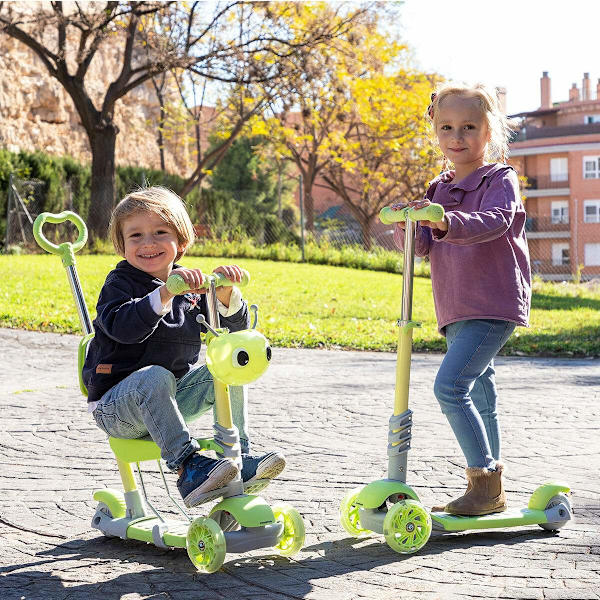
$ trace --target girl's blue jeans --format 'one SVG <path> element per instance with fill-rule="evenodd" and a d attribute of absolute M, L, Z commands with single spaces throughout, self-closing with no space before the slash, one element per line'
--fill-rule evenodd
<path fill-rule="evenodd" d="M 495 379 L 494 358 L 515 329 L 515 323 L 501 320 L 483 319 L 475 319 L 456 322 L 446 326 L 445 330 L 448 349 L 437 374 L 434 386 L 434 392 L 443 413 L 447 418 L 466 459 L 467 466 L 494 469 L 496 461 L 500 460 L 501 440 L 497 412 L 497 393 Z"/>
<path fill-rule="evenodd" d="M 187 457 L 199 449 L 199 444 L 190 434 L 187 425 L 214 407 L 215 398 L 212 376 L 205 365 L 194 368 L 178 380 L 171 371 L 156 365 L 143 368 L 131 374 L 105 393 L 100 400 L 93 414 L 98 426 L 110 436 L 129 439 L 150 436 L 161 449 L 161 455 L 170 469 L 177 470 Z M 247 393 L 245 387 L 229 386 L 233 422 L 239 430 L 242 452 L 246 454 L 249 450 L 249 440 L 246 428 L 247 418 Z"/>

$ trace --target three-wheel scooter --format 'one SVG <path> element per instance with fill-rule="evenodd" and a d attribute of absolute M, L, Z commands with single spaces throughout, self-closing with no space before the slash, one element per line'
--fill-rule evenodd
<path fill-rule="evenodd" d="M 121 439 L 110 437 L 109 444 L 115 456 L 124 490 L 104 489 L 95 491 L 93 497 L 98 503 L 91 525 L 105 535 L 147 542 L 162 548 L 186 548 L 191 561 L 199 571 L 210 573 L 220 569 L 227 552 L 239 553 L 262 548 L 273 548 L 284 557 L 298 553 L 304 543 L 305 531 L 303 521 L 297 510 L 287 505 L 270 507 L 260 496 L 252 495 L 269 485 L 269 479 L 258 480 L 245 490 L 240 474 L 217 494 L 206 494 L 203 503 L 223 497 L 210 511 L 209 515 L 192 518 L 171 494 L 161 464 L 159 447 L 149 438 Z M 254 321 L 251 329 L 231 333 L 219 327 L 215 289 L 233 283 L 220 274 L 204 276 L 209 310 L 209 322 L 201 315 L 198 320 L 207 330 L 206 362 L 214 380 L 216 416 L 214 439 L 197 439 L 202 450 L 212 450 L 223 456 L 232 458 L 241 471 L 241 451 L 238 429 L 233 425 L 228 385 L 244 385 L 256 380 L 265 372 L 272 356 L 268 340 L 257 329 L 257 307 L 253 304 Z M 79 344 L 78 361 L 79 384 L 83 394 L 88 395 L 82 379 L 82 371 L 87 346 L 94 335 L 92 325 L 76 270 L 75 255 L 87 242 L 87 229 L 82 219 L 74 212 L 66 211 L 59 214 L 41 213 L 34 222 L 34 238 L 43 249 L 62 258 L 85 335 Z M 140 462 L 156 461 L 167 495 L 184 520 L 167 519 L 148 499 Z M 45 223 L 62 223 L 68 221 L 72 222 L 78 230 L 78 240 L 57 245 L 50 242 L 41 231 Z M 185 283 L 179 275 L 172 275 L 166 283 L 172 293 L 185 292 Z M 131 464 L 136 465 L 142 492 L 138 488 Z M 237 285 L 247 285 L 250 276 L 245 271 L 242 283 Z"/>
<path fill-rule="evenodd" d="M 461 516 L 440 512 L 430 512 L 424 507 L 416 493 L 407 483 L 407 458 L 411 443 L 412 413 L 408 406 L 413 329 L 420 325 L 412 320 L 412 301 L 414 262 L 415 223 L 421 220 L 437 222 L 444 218 L 444 208 L 438 204 L 431 204 L 419 211 L 409 207 L 396 210 L 386 207 L 380 212 L 380 220 L 385 224 L 405 221 L 405 235 L 403 265 L 403 284 L 397 355 L 394 411 L 389 423 L 387 454 L 388 458 L 388 477 L 349 491 L 341 503 L 340 512 L 341 524 L 350 535 L 357 537 L 375 532 L 383 534 L 388 545 L 398 553 L 405 554 L 417 552 L 427 543 L 432 531 L 451 532 L 537 525 L 546 530 L 555 531 L 567 524 L 573 517 L 569 496 L 570 488 L 562 482 L 548 482 L 538 487 L 530 497 L 527 507 L 511 509 L 482 516 Z"/>

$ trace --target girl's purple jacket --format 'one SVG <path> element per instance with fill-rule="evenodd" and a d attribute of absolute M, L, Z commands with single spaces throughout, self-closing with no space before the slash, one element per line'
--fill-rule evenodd
<path fill-rule="evenodd" d="M 445 207 L 449 230 L 445 232 L 416 225 L 415 255 L 423 257 L 429 255 L 434 300 L 438 326 L 441 333 L 446 325 L 457 321 L 473 319 L 495 319 L 511 321 L 528 327 L 531 298 L 531 277 L 529 255 L 525 231 L 526 212 L 520 197 L 518 179 L 515 170 L 507 165 L 495 163 L 482 166 L 455 185 L 452 180 L 453 172 L 444 173 L 432 181 L 426 193 L 426 198 Z M 403 250 L 404 231 L 397 225 L 393 236 L 397 246 Z"/>

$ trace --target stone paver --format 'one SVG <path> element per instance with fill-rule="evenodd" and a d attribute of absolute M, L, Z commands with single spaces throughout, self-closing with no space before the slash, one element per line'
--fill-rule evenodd
<path fill-rule="evenodd" d="M 89 526 L 96 505 L 91 496 L 95 488 L 121 487 L 116 465 L 104 436 L 91 421 L 77 388 L 75 359 L 78 337 L 0 329 L 0 576 L 0 599 L 195 599 L 310 600 L 492 598 L 527 599 L 599 599 L 600 593 L 600 360 L 504 358 L 497 360 L 509 501 L 524 506 L 535 487 L 549 478 L 564 479 L 572 486 L 576 520 L 555 535 L 534 527 L 440 536 L 435 534 L 417 555 L 396 555 L 378 534 L 356 540 L 344 533 L 336 517 L 341 498 L 350 489 L 385 475 L 387 422 L 392 409 L 395 366 L 393 354 L 275 349 L 271 369 L 251 390 L 251 413 L 255 445 L 261 450 L 277 445 L 286 451 L 289 467 L 263 494 L 271 504 L 282 501 L 292 504 L 304 515 L 307 531 L 306 546 L 292 561 L 264 549 L 241 555 L 228 554 L 221 572 L 210 575 L 197 574 L 183 550 L 165 551 L 150 545 L 104 537 Z M 408 481 L 427 506 L 450 498 L 464 488 L 461 454 L 430 390 L 441 355 L 414 355 L 410 404 L 415 414 Z M 208 432 L 212 421 L 206 416 L 193 429 L 199 435 Z M 157 471 L 148 474 L 149 491 L 159 493 Z"/>

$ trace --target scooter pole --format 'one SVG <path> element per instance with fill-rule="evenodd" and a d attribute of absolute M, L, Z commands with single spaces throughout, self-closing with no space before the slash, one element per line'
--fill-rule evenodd
<path fill-rule="evenodd" d="M 444 211 L 442 205 L 431 204 L 424 209 L 416 210 L 407 207 L 403 209 L 395 211 L 387 207 L 380 212 L 380 219 L 385 225 L 397 222 L 405 222 L 405 230 L 403 268 L 403 282 L 401 312 L 401 317 L 398 323 L 398 340 L 394 410 L 389 422 L 388 437 L 388 479 L 406 483 L 407 463 L 407 454 L 411 444 L 412 412 L 408 407 L 413 329 L 420 325 L 412 320 L 412 308 L 414 265 L 415 222 L 419 220 L 439 221 L 443 219 Z"/>

